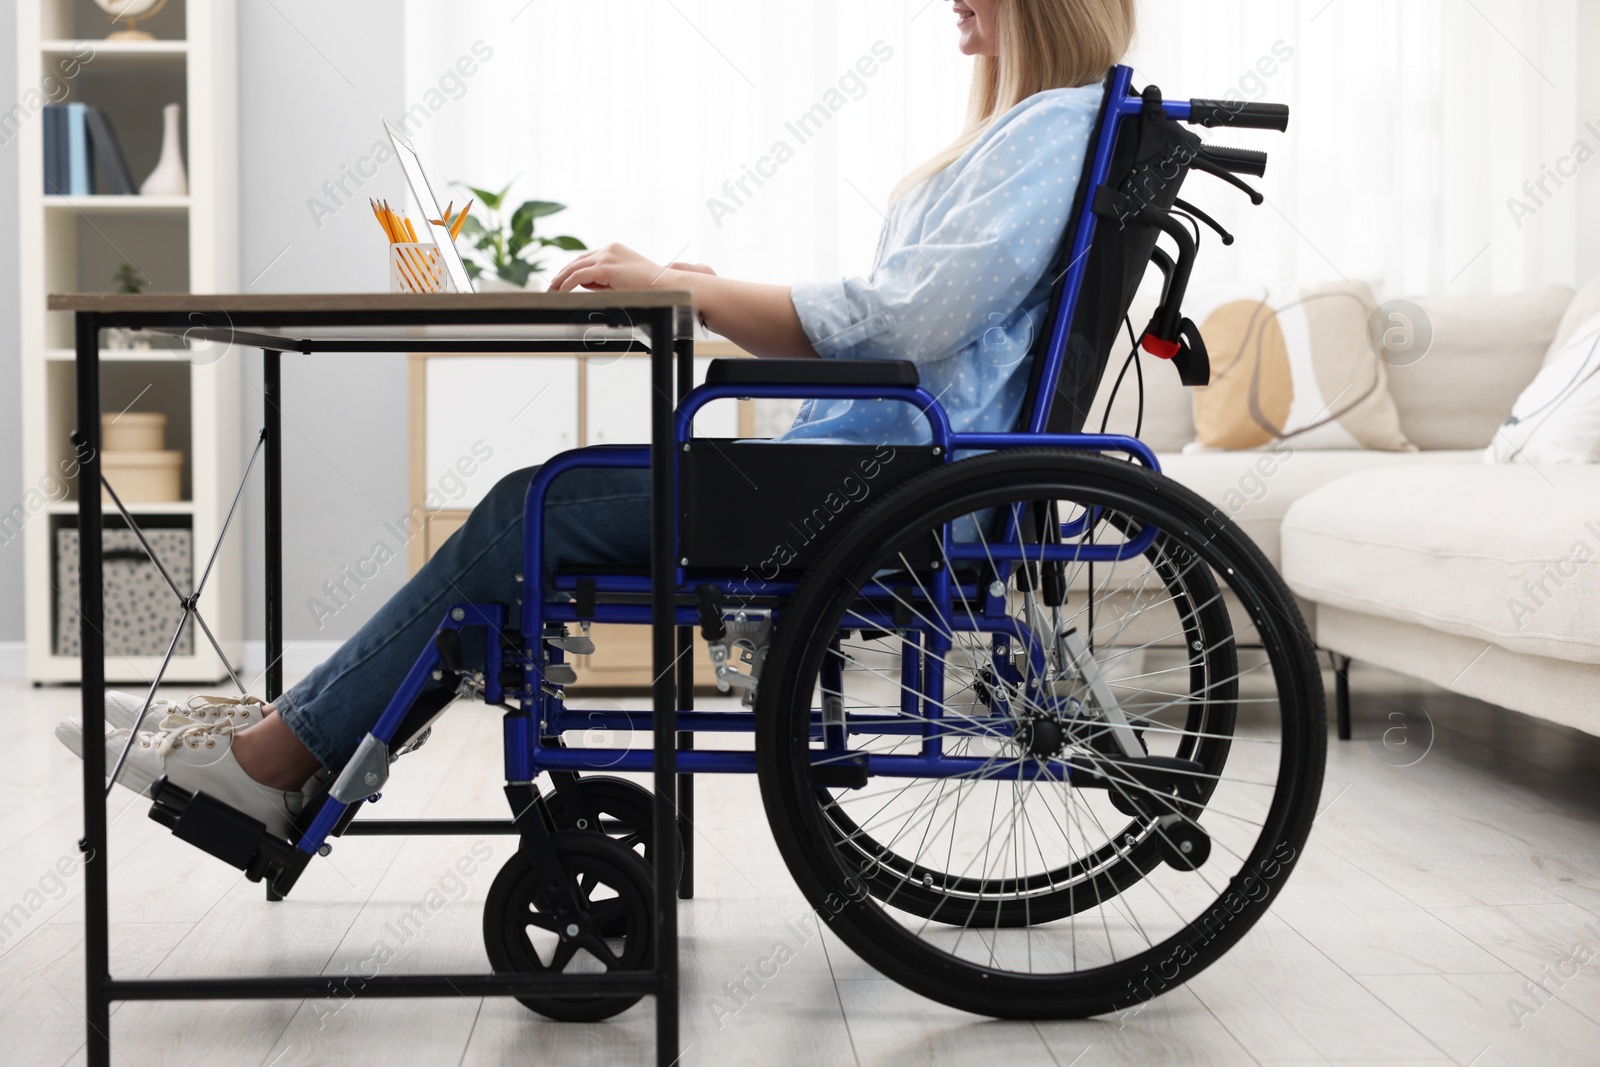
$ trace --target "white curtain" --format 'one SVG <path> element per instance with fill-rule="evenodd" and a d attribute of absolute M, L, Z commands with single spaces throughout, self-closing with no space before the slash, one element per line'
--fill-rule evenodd
<path fill-rule="evenodd" d="M 539 198 L 568 203 L 569 211 L 540 222 L 541 232 L 572 233 L 592 245 L 618 240 L 657 260 L 680 258 L 711 263 L 722 274 L 778 283 L 868 269 L 888 193 L 900 176 L 959 132 L 970 63 L 954 51 L 949 4 L 939 0 L 811 0 L 795 4 L 729 0 L 541 0 L 462 5 L 412 0 L 407 6 L 407 100 L 418 100 L 476 39 L 487 41 L 495 53 L 468 81 L 464 96 L 440 109 L 419 131 L 415 143 L 439 175 L 495 188 L 516 175 L 512 199 Z"/>
<path fill-rule="evenodd" d="M 1506 292 L 1549 282 L 1573 283 L 1577 192 L 1574 180 L 1548 181 L 1542 207 L 1527 199 L 1522 186 L 1541 177 L 1541 164 L 1557 165 L 1581 136 L 1600 151 L 1600 131 L 1583 131 L 1578 115 L 1576 0 L 1279 0 L 1141 0 L 1142 32 L 1132 60 L 1140 76 L 1182 95 L 1236 95 L 1288 103 L 1293 110 L 1289 133 L 1220 134 L 1215 140 L 1269 151 L 1268 177 L 1260 185 L 1270 205 L 1252 209 L 1240 198 L 1207 192 L 1206 200 L 1241 237 L 1235 248 L 1205 257 L 1207 276 L 1267 284 L 1348 278 L 1370 280 L 1382 295 Z M 1537 212 L 1513 215 L 1506 202 L 1516 196 Z"/>
<path fill-rule="evenodd" d="M 437 177 L 497 188 L 515 176 L 511 199 L 558 199 L 571 209 L 540 224 L 541 232 L 575 234 L 591 245 L 617 240 L 658 259 L 707 261 L 724 274 L 776 282 L 867 270 L 889 192 L 899 177 L 954 136 L 961 124 L 970 65 L 955 52 L 951 9 L 944 0 L 811 0 L 799 4 L 724 0 L 512 0 L 466 5 L 407 0 L 406 91 L 415 141 Z M 1600 128 L 1585 130 L 1577 112 L 1577 0 L 1141 0 L 1141 35 L 1132 57 L 1140 82 L 1153 81 L 1174 97 L 1235 95 L 1288 103 L 1295 109 L 1290 134 L 1235 133 L 1216 140 L 1269 151 L 1268 205 L 1257 209 L 1208 179 L 1195 177 L 1190 195 L 1241 236 L 1233 250 L 1210 243 L 1200 281 L 1305 284 L 1337 277 L 1369 279 L 1383 295 L 1509 291 L 1573 278 L 1577 183 L 1547 179 L 1537 205 L 1525 191 L 1585 139 L 1600 152 Z M 494 54 L 459 66 L 480 39 Z M 1513 196 L 1534 210 L 1513 215 Z"/>

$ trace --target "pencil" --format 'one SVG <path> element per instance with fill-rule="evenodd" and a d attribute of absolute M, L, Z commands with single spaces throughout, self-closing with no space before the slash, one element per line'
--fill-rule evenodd
<path fill-rule="evenodd" d="M 405 249 L 406 258 L 412 263 L 412 268 L 418 279 L 419 285 L 418 291 L 433 291 L 432 273 L 419 249 Z"/>
<path fill-rule="evenodd" d="M 386 203 L 381 201 L 378 209 L 380 219 L 390 237 L 391 243 L 397 243 L 402 239 L 396 228 L 393 215 Z"/>
<path fill-rule="evenodd" d="M 468 212 L 474 201 L 469 199 L 462 211 L 457 215 L 449 230 L 451 239 L 454 240 L 459 234 L 464 224 Z"/>
<path fill-rule="evenodd" d="M 400 273 L 409 289 L 414 292 L 421 291 L 420 285 L 414 268 L 407 260 L 404 254 L 404 250 L 396 248 L 391 251 L 396 258 L 396 268 Z"/>
<path fill-rule="evenodd" d="M 369 205 L 375 217 L 392 244 L 393 236 L 375 201 L 369 199 Z"/>

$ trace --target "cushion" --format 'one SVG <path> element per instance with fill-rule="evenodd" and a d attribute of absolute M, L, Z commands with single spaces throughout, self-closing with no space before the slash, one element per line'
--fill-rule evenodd
<path fill-rule="evenodd" d="M 1389 390 L 1398 409 L 1401 427 L 1409 440 L 1421 449 L 1480 449 L 1487 446 L 1518 395 L 1536 376 L 1573 294 L 1561 285 L 1510 295 L 1420 299 L 1415 305 L 1422 313 L 1419 327 L 1432 335 L 1419 359 L 1392 361 L 1387 369 Z"/>
<path fill-rule="evenodd" d="M 1211 385 L 1194 391 L 1196 445 L 1231 450 L 1256 448 L 1277 441 L 1291 441 L 1296 449 L 1363 448 L 1405 452 L 1412 447 L 1401 431 L 1397 410 L 1387 391 L 1385 368 L 1369 340 L 1368 325 L 1377 307 L 1370 288 L 1365 282 L 1337 282 L 1301 291 L 1285 299 L 1259 293 L 1222 301 L 1198 320 L 1212 363 Z"/>
<path fill-rule="evenodd" d="M 1279 564 L 1280 525 L 1287 510 L 1299 498 L 1333 480 L 1358 471 L 1395 466 L 1429 466 L 1444 463 L 1478 463 L 1480 452 L 1389 452 L 1370 450 L 1296 450 L 1286 441 L 1265 450 L 1249 452 L 1211 451 L 1157 456 L 1164 473 L 1220 507 L 1224 513 L 1241 526 L 1274 565 Z"/>
<path fill-rule="evenodd" d="M 1597 274 L 1578 290 L 1571 300 L 1562 316 L 1546 357 L 1546 363 L 1564 348 L 1580 325 L 1600 314 L 1600 274 Z"/>
<path fill-rule="evenodd" d="M 1484 455 L 1486 463 L 1591 463 L 1600 461 L 1600 312 L 1581 325 L 1571 336 L 1564 348 L 1547 361 L 1532 383 L 1524 390 Z"/>
<path fill-rule="evenodd" d="M 1433 465 L 1398 465 L 1347 475 L 1303 496 L 1290 506 L 1282 524 L 1281 571 L 1291 590 L 1320 604 L 1403 621 L 1479 640 L 1517 652 L 1587 663 L 1600 663 L 1600 527 L 1600 465 L 1524 466 L 1453 463 Z"/>

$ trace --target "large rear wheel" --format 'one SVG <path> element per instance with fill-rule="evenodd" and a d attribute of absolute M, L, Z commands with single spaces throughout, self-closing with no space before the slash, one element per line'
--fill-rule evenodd
<path fill-rule="evenodd" d="M 799 885 L 842 940 L 890 978 L 963 1010 L 1005 1017 L 1073 1017 L 1112 1011 L 1153 996 L 1216 960 L 1262 913 L 1302 850 L 1321 782 L 1326 740 L 1320 672 L 1294 602 L 1248 537 L 1203 499 L 1158 474 L 1104 457 L 1035 448 L 989 454 L 935 471 L 888 495 L 829 546 L 781 617 L 758 697 L 758 748 L 763 796 L 777 841 Z"/>

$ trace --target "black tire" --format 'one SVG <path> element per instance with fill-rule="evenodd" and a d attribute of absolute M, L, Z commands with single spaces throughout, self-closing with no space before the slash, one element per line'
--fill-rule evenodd
<path fill-rule="evenodd" d="M 886 496 L 829 545 L 783 613 L 759 691 L 757 749 L 763 798 L 778 846 L 802 891 L 843 941 L 885 975 L 931 998 L 970 1012 L 1006 1018 L 1079 1018 L 1129 1007 L 1187 979 L 1221 956 L 1264 912 L 1304 847 L 1320 789 L 1326 747 L 1321 674 L 1294 601 L 1250 539 L 1220 511 L 1177 483 L 1131 464 L 1064 450 L 1028 449 L 992 453 L 931 472 Z M 814 716 L 830 642 L 876 615 L 858 608 L 865 589 L 914 609 L 920 593 L 892 591 L 895 581 L 932 580 L 939 563 L 918 563 L 913 555 L 928 533 L 959 517 L 1060 500 L 1095 509 L 1085 536 L 1100 545 L 1101 528 L 1119 528 L 1124 538 L 1154 526 L 1167 559 L 1180 570 L 1199 568 L 1234 596 L 1261 644 L 1261 665 L 1238 669 L 1231 626 L 1210 663 L 1249 681 L 1223 696 L 1222 720 L 1194 727 L 1193 701 L 1210 702 L 1225 679 L 1214 671 L 1202 692 L 1136 702 L 1111 695 L 1166 764 L 1091 744 L 1112 730 L 1110 713 L 1064 715 L 1066 675 L 1047 683 L 1037 700 L 1019 689 L 1007 696 L 1008 719 L 977 727 L 975 717 L 953 721 L 1003 752 L 951 778 L 909 779 L 1021 794 L 1022 822 L 1035 793 L 1063 798 L 1070 828 L 1074 803 L 1125 814 L 1079 830 L 1083 863 L 1093 865 L 1100 835 L 1112 850 L 1109 863 L 1084 868 L 1077 885 L 1037 897 L 1049 918 L 1041 920 L 1024 894 L 1021 919 L 1005 906 L 972 907 L 945 926 L 928 922 L 946 887 L 900 901 L 883 881 L 914 869 L 860 876 L 863 853 L 841 842 L 852 827 L 819 804 L 819 784 L 836 800 L 879 801 L 872 788 L 908 779 L 872 776 L 865 790 L 847 790 L 813 773 Z M 1034 747 L 1046 709 L 1064 738 L 1038 755 Z M 969 869 L 952 860 L 932 864 L 887 843 L 899 861 L 949 873 Z M 964 646 L 959 657 L 939 657 L 946 674 L 978 671 Z M 852 733 L 850 751 L 876 757 L 873 737 Z M 1023 883 L 1021 861 L 1012 876 L 979 878 L 1015 888 Z M 1090 627 L 1089 671 L 1101 674 L 1095 643 L 1098 624 Z M 1146 772 L 1165 774 L 1173 795 L 1147 785 Z M 852 658 L 832 653 L 844 663 L 833 684 L 845 691 Z M 1079 927 L 1104 933 L 1104 948 L 1079 938 Z M 1134 913 L 1154 898 L 1171 914 Z M 1061 871 L 1040 846 L 1040 870 Z M 851 760 L 828 753 L 829 775 Z M 967 847 L 988 865 L 987 841 Z M 1069 828 L 1058 851 L 1075 855 Z M 1097 723 L 1094 734 L 1072 732 L 1083 722 Z M 1037 628 L 1056 642 L 1066 629 Z M 1149 682 L 1133 692 L 1169 693 Z M 1139 829 L 1132 841 L 1118 842 L 1128 826 Z M 1235 704 L 1247 704 L 1249 713 L 1234 721 Z M 1021 837 L 1014 800 L 1012 837 Z M 866 701 L 870 714 L 890 705 Z"/>
<path fill-rule="evenodd" d="M 519 850 L 496 875 L 485 904 L 483 926 L 485 947 L 493 970 L 498 973 L 562 973 L 575 966 L 583 971 L 649 969 L 653 959 L 652 877 L 649 868 L 636 853 L 599 833 L 566 830 L 549 837 L 547 847 L 551 848 L 586 913 L 577 937 L 563 937 L 543 899 L 536 867 L 527 849 Z M 594 1022 L 619 1014 L 640 1000 L 638 995 L 581 999 L 528 996 L 516 998 L 527 1008 L 557 1021 Z"/>
<path fill-rule="evenodd" d="M 583 775 L 578 779 L 586 801 L 600 822 L 599 827 L 579 826 L 567 815 L 559 790 L 553 790 L 545 796 L 548 811 L 556 830 L 598 830 L 653 865 L 654 861 L 653 812 L 654 795 L 651 791 L 631 780 L 609 775 Z M 679 871 L 683 869 L 684 845 L 679 835 Z"/>

